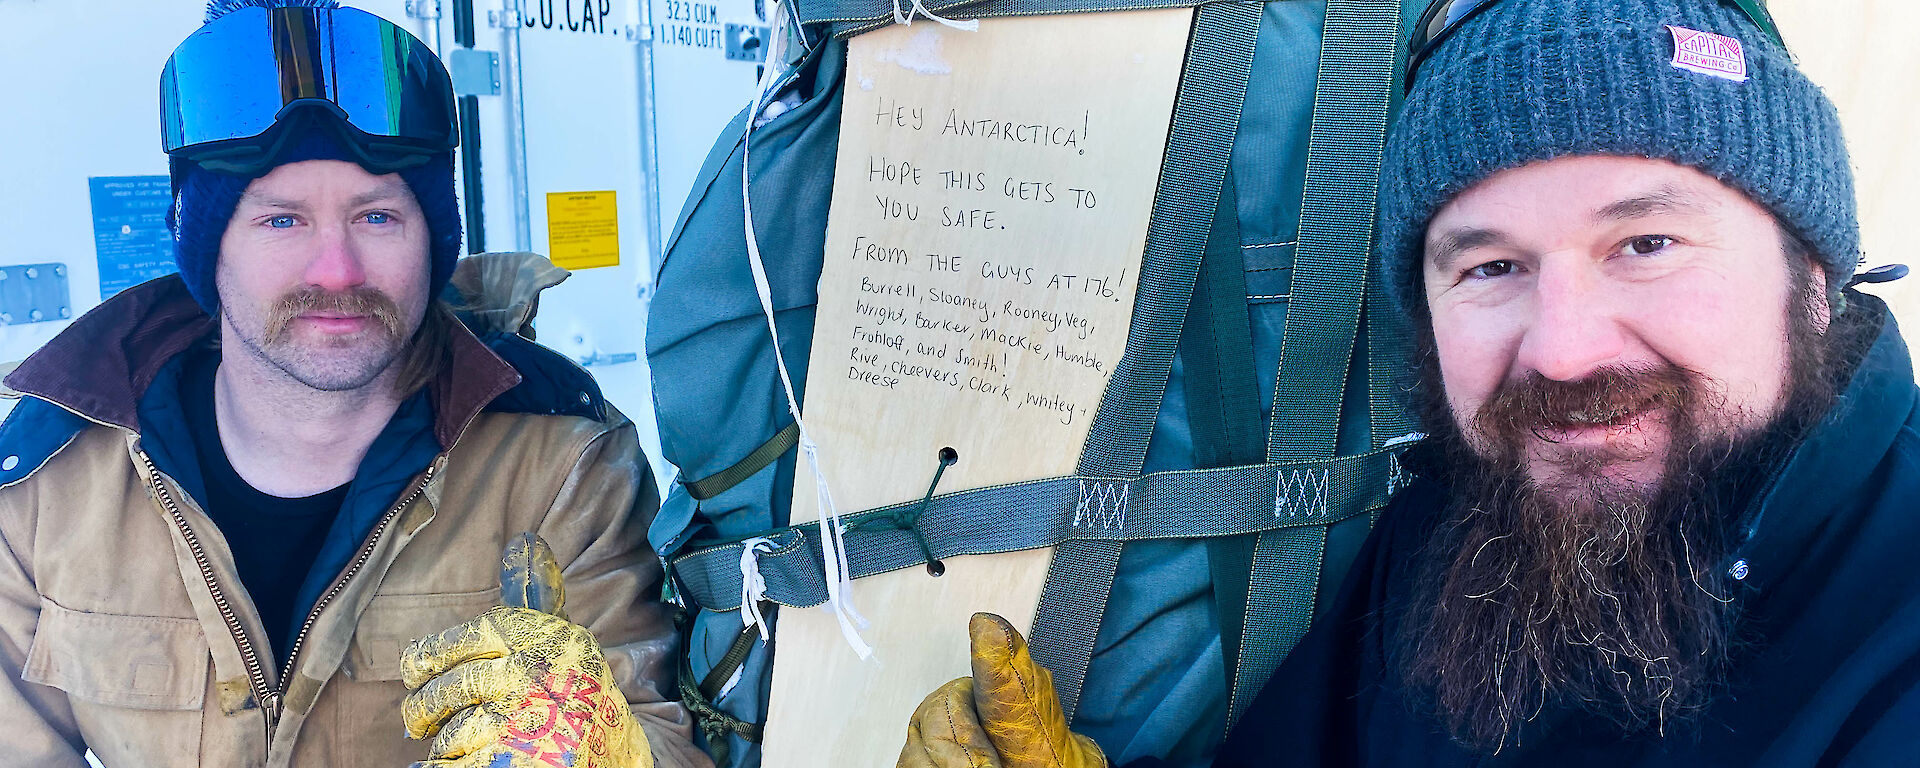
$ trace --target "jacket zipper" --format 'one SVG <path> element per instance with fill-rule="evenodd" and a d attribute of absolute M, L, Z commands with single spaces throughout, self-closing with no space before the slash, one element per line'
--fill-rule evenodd
<path fill-rule="evenodd" d="M 281 685 L 269 694 L 272 700 L 269 717 L 271 722 L 277 724 L 281 707 L 306 639 L 320 614 L 369 560 L 374 549 L 402 510 L 423 494 L 434 473 L 437 463 L 430 463 L 411 490 L 383 515 L 362 545 L 351 563 L 333 582 L 317 601 L 308 613 L 290 646 L 287 669 L 282 675 Z"/>
<path fill-rule="evenodd" d="M 253 643 L 214 576 L 210 559 L 162 480 L 162 476 L 148 455 L 143 450 L 139 455 L 162 505 L 186 542 L 203 579 L 227 628 L 238 646 L 248 675 L 252 692 L 264 712 L 268 745 L 281 716 L 286 692 L 301 649 L 320 612 L 342 591 L 345 585 L 368 561 L 374 548 L 398 513 L 423 493 L 437 466 L 431 463 L 410 491 L 384 514 L 349 566 L 333 583 L 309 612 L 291 647 L 288 669 L 283 671 L 280 686 L 269 686 L 265 668 Z"/>
<path fill-rule="evenodd" d="M 277 719 L 277 699 L 270 702 L 268 698 L 269 688 L 265 669 L 255 648 L 234 610 L 214 576 L 210 560 L 196 535 L 191 530 L 156 466 L 143 450 L 138 455 L 147 471 L 154 490 L 161 504 L 183 537 L 224 623 L 238 646 L 248 675 L 253 694 L 267 712 L 266 726 L 269 743 L 273 726 Z"/>

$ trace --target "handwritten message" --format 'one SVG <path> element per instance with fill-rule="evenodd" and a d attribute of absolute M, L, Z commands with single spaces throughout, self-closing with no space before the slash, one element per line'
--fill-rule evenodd
<path fill-rule="evenodd" d="M 980 39 L 927 24 L 898 31 L 884 42 L 862 38 L 850 55 L 839 158 L 807 407 L 810 416 L 846 405 L 866 415 L 850 423 L 868 428 L 879 410 L 901 406 L 911 420 L 951 444 L 975 433 L 998 433 L 1026 446 L 1056 445 L 1070 467 L 1114 365 L 1123 351 L 1166 125 L 1165 105 L 1140 104 L 1131 85 L 1176 71 L 1183 40 L 1153 49 L 1149 39 L 1045 72 L 1009 72 L 1006 80 L 971 75 L 976 63 L 1008 65 L 1060 44 L 1055 38 L 1016 54 L 976 52 Z M 965 481 L 1002 482 L 1026 477 L 969 477 Z M 857 386 L 821 388 L 827 376 Z"/>
<path fill-rule="evenodd" d="M 960 458 L 940 476 L 937 493 L 1072 474 L 1105 389 L 1126 347 L 1148 224 L 1193 11 L 1175 9 L 981 20 L 978 33 L 957 32 L 929 22 L 885 28 L 850 40 L 830 217 L 803 411 L 840 510 L 847 512 L 921 498 L 948 447 Z M 1049 550 L 948 558 L 944 577 L 916 568 L 857 580 L 852 601 L 874 625 L 864 634 L 880 663 L 863 663 L 848 649 L 832 616 L 822 610 L 782 611 L 765 766 L 891 766 L 898 755 L 898 736 L 922 695 L 967 670 L 966 618 L 974 610 L 994 610 L 1020 627 L 1029 626 L 1052 554 Z M 800 477 L 793 498 L 793 522 L 818 519 L 811 477 Z"/>

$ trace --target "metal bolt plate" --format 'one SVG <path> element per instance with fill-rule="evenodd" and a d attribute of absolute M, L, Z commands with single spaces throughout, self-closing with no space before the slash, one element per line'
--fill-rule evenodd
<path fill-rule="evenodd" d="M 456 48 L 448 52 L 446 59 L 456 95 L 498 96 L 501 92 L 500 60 L 497 52 L 465 48 Z"/>
<path fill-rule="evenodd" d="M 0 324 L 19 324 L 60 320 L 73 316 L 66 267 L 58 262 L 4 266 L 0 266 Z"/>
<path fill-rule="evenodd" d="M 515 8 L 510 10 L 488 10 L 488 26 L 498 29 L 511 30 L 521 26 L 523 18 L 519 10 Z"/>
<path fill-rule="evenodd" d="M 725 25 L 726 55 L 727 60 L 761 62 L 765 61 L 767 44 L 771 31 L 770 27 L 729 23 Z"/>

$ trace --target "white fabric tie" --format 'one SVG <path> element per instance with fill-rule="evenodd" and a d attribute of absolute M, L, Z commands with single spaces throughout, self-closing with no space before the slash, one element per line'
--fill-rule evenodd
<path fill-rule="evenodd" d="M 845 557 L 844 526 L 833 503 L 827 480 L 821 469 L 821 452 L 801 417 L 801 410 L 780 345 L 769 283 L 758 244 L 750 194 L 750 160 L 751 134 L 775 82 L 785 73 L 776 68 L 784 62 L 786 34 L 782 28 L 774 32 L 765 67 L 753 101 L 742 142 L 742 187 L 745 237 L 749 264 L 760 303 L 771 334 L 776 365 L 791 414 L 800 433 L 799 443 L 808 471 L 815 481 L 822 553 L 827 577 L 828 607 L 835 617 L 845 639 L 861 660 L 872 657 L 872 648 L 860 637 L 859 630 L 869 626 L 852 603 L 850 571 Z M 787 21 L 784 3 L 775 0 L 768 17 Z M 743 575 L 747 559 L 743 557 Z"/>
<path fill-rule="evenodd" d="M 1426 434 L 1419 432 L 1411 432 L 1404 435 L 1386 441 L 1381 448 L 1392 448 L 1400 445 L 1414 443 L 1427 438 Z"/>
<path fill-rule="evenodd" d="M 977 19 L 957 21 L 937 15 L 925 6 L 922 0 L 911 0 L 911 6 L 903 12 L 900 0 L 893 0 L 893 16 L 895 23 L 910 26 L 914 15 L 919 15 L 953 29 L 970 32 L 977 31 L 979 24 Z"/>
<path fill-rule="evenodd" d="M 757 558 L 759 553 L 774 551 L 775 545 L 769 538 L 757 537 L 743 542 L 743 549 L 739 565 L 742 576 L 741 617 L 744 628 L 757 628 L 763 642 L 771 642 L 767 623 L 758 606 L 765 598 L 766 585 L 758 567 Z"/>

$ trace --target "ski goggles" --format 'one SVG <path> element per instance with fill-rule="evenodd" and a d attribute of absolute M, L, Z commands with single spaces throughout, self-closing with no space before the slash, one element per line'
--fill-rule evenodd
<path fill-rule="evenodd" d="M 1409 42 L 1409 57 L 1404 80 L 1406 89 L 1410 91 L 1418 68 L 1460 25 L 1498 0 L 1434 0 L 1418 19 Z M 1722 4 L 1736 7 L 1772 41 L 1784 48 L 1785 43 L 1776 25 L 1760 0 L 1716 0 Z"/>
<path fill-rule="evenodd" d="M 455 102 L 448 72 L 431 49 L 405 30 L 370 13 L 350 8 L 277 7 L 236 10 L 200 28 L 177 47 L 163 69 L 160 85 L 163 150 L 216 170 L 255 173 L 268 167 L 293 131 L 275 130 L 299 117 L 333 128 L 362 163 L 375 170 L 392 171 L 425 162 L 430 155 L 451 150 L 458 142 Z"/>

